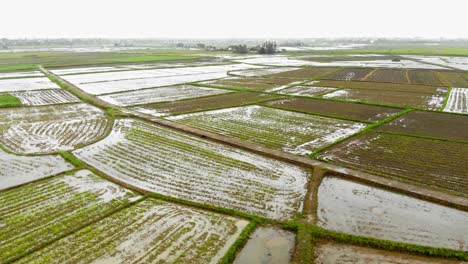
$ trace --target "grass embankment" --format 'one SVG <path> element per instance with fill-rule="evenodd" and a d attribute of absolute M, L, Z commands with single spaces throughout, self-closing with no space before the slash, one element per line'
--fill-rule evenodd
<path fill-rule="evenodd" d="M 0 94 L 0 108 L 3 107 L 13 107 L 20 106 L 22 105 L 21 101 L 17 98 L 11 95 L 5 94 Z"/>

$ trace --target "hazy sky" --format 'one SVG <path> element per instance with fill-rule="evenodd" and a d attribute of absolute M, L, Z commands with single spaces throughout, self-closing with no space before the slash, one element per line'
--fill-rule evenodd
<path fill-rule="evenodd" d="M 1 2 L 0 23 L 0 37 L 50 37 L 133 37 L 144 38 L 148 37 L 213 38 L 237 38 L 248 37 L 252 38 L 297 37 L 427 37 L 468 38 L 468 0 L 318 0 L 299 1 L 295 0 L 281 1 L 233 0 L 229 1 L 215 0 L 131 0 L 126 1 L 116 0 L 10 0 Z"/>

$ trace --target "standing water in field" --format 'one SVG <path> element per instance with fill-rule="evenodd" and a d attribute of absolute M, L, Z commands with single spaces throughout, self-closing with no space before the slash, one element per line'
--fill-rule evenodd
<path fill-rule="evenodd" d="M 459 250 L 468 250 L 468 213 L 447 207 L 380 189 L 334 177 L 326 177 L 320 185 L 318 193 L 318 225 L 326 229 L 358 235 L 422 245 L 449 248 Z"/>
<path fill-rule="evenodd" d="M 295 238 L 294 234 L 280 229 L 268 227 L 260 227 L 255 231 L 243 249 L 235 259 L 234 264 L 252 263 L 273 264 L 289 263 L 294 246 L 294 242 Z"/>

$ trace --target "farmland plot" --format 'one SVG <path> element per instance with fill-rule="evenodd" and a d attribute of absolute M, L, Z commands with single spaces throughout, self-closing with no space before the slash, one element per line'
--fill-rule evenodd
<path fill-rule="evenodd" d="M 468 141 L 468 116 L 448 114 L 432 112 L 415 111 L 402 116 L 382 126 L 378 127 L 378 129 L 385 132 L 389 132 L 427 137 L 438 138 L 449 140 Z"/>
<path fill-rule="evenodd" d="M 466 169 L 466 158 L 468 155 L 468 144 L 420 138 L 382 133 L 376 133 L 372 132 L 351 139 L 341 143 L 321 153 L 316 157 L 319 159 L 389 177 L 400 179 L 407 182 L 411 182 L 427 186 L 431 188 L 439 188 L 465 194 L 468 194 L 468 172 Z"/>
<path fill-rule="evenodd" d="M 308 172 L 299 167 L 210 141 L 166 128 L 135 120 L 125 119 L 117 120 L 113 130 L 109 137 L 94 144 L 72 152 L 77 156 L 89 164 L 98 168 L 109 175 L 126 183 L 153 192 L 197 202 L 234 209 L 275 219 L 289 219 L 302 209 L 302 202 L 306 192 L 305 186 L 308 179 Z"/>
<path fill-rule="evenodd" d="M 117 185 L 102 179 L 88 171 L 82 170 L 69 175 L 50 178 L 6 191 L 0 192 L 0 227 L 0 263 L 10 261 L 44 246 L 70 232 L 78 229 L 141 197 Z"/>
<path fill-rule="evenodd" d="M 162 202 L 150 198 L 101 220 L 34 253 L 19 261 L 19 263 L 124 263 L 217 263 L 236 239 L 248 222 L 244 220 Z"/>
<path fill-rule="evenodd" d="M 367 122 L 377 122 L 393 115 L 401 111 L 400 109 L 387 107 L 341 102 L 314 99 L 298 98 L 290 98 L 286 99 L 282 99 L 266 102 L 261 104 L 273 107 L 283 109 L 323 115 Z"/>
<path fill-rule="evenodd" d="M 232 108 L 175 116 L 168 119 L 214 133 L 235 137 L 249 142 L 261 144 L 271 148 L 279 149 L 296 154 L 305 155 L 316 149 L 332 143 L 337 140 L 346 137 L 359 131 L 367 126 L 362 123 L 334 119 L 293 112 L 254 105 L 255 106 L 248 106 Z"/>
<path fill-rule="evenodd" d="M 0 80 L 0 92 L 24 91 L 34 90 L 51 89 L 60 89 L 57 85 L 45 77 L 38 77 L 34 78 L 28 78 L 10 79 L 6 79 Z"/>
<path fill-rule="evenodd" d="M 164 77 L 135 79 L 115 81 L 101 82 L 81 84 L 77 85 L 86 92 L 91 94 L 98 95 L 110 93 L 114 93 L 128 91 L 157 87 L 164 86 L 174 85 L 192 82 L 196 82 L 206 80 L 222 78 L 226 76 L 226 73 L 220 73 L 195 74 Z"/>
<path fill-rule="evenodd" d="M 389 83 L 385 83 L 356 81 L 352 81 L 344 82 L 346 81 L 324 80 L 316 81 L 306 84 L 321 86 L 342 88 L 363 89 L 367 90 L 390 91 L 410 92 L 419 93 L 436 93 L 440 89 L 442 89 L 442 87 L 429 86 L 425 85 L 405 84 Z"/>
<path fill-rule="evenodd" d="M 285 72 L 295 70 L 299 69 L 298 68 L 286 67 L 283 67 L 279 68 L 269 68 L 251 69 L 245 70 L 231 71 L 230 74 L 231 75 L 239 76 L 244 77 L 256 77 L 268 75 Z"/>
<path fill-rule="evenodd" d="M 44 76 L 42 72 L 38 71 L 23 71 L 21 72 L 0 72 L 0 79 L 12 78 L 16 78 L 31 77 Z"/>
<path fill-rule="evenodd" d="M 373 71 L 373 69 L 365 68 L 356 68 L 354 69 L 343 69 L 326 76 L 326 79 L 341 80 L 345 81 L 356 80 L 361 80 Z"/>
<path fill-rule="evenodd" d="M 132 109 L 143 113 L 155 116 L 163 116 L 188 113 L 230 107 L 261 102 L 278 98 L 282 98 L 280 96 L 251 92 L 233 92 L 230 93 L 213 96 L 180 101 L 152 104 L 137 107 L 133 107 Z"/>
<path fill-rule="evenodd" d="M 318 207 L 317 211 L 318 225 L 326 229 L 358 235 L 429 246 L 449 248 L 464 251 L 468 251 L 468 233 L 463 231 L 468 229 L 468 213 L 458 210 L 380 189 L 334 177 L 325 177 L 318 190 Z"/>
<path fill-rule="evenodd" d="M 274 78 L 267 78 L 249 77 L 244 78 L 229 78 L 212 81 L 206 82 L 204 83 L 207 84 L 222 87 L 227 87 L 244 88 L 258 90 L 267 91 L 271 91 L 269 92 L 280 90 L 292 85 L 301 83 L 303 81 L 300 79 Z"/>
<path fill-rule="evenodd" d="M 15 96 L 20 100 L 23 105 L 28 106 L 33 106 L 48 105 L 69 103 L 73 103 L 80 102 L 80 100 L 72 94 L 65 90 L 59 89 L 55 89 L 51 90 L 28 91 L 16 92 L 11 92 L 8 94 Z"/>
<path fill-rule="evenodd" d="M 325 62 L 305 60 L 308 58 L 303 58 L 297 57 L 291 58 L 284 56 L 276 56 L 267 56 L 256 58 L 246 58 L 235 60 L 235 61 L 244 63 L 253 64 L 259 64 L 271 66 L 305 66 L 328 67 L 362 67 L 395 68 L 409 68 L 432 69 L 446 69 L 445 67 L 434 65 L 427 64 L 414 61 L 410 60 L 394 61 L 388 60 L 365 60 L 365 58 L 361 61 L 345 61 L 347 60 L 339 61 Z"/>
<path fill-rule="evenodd" d="M 306 79 L 315 78 L 326 74 L 335 70 L 337 69 L 333 68 L 317 68 L 307 67 L 305 68 L 304 68 L 288 71 L 273 74 L 269 75 L 269 77 L 280 78 L 297 78 Z"/>
<path fill-rule="evenodd" d="M 340 90 L 330 93 L 324 95 L 323 98 L 331 98 L 355 101 L 359 101 L 375 103 L 419 108 L 429 110 L 438 110 L 442 108 L 447 89 L 440 87 L 438 92 L 434 94 L 413 93 L 405 92 L 384 91 L 370 90 L 346 89 Z"/>
<path fill-rule="evenodd" d="M 232 65 L 210 66 L 193 67 L 175 68 L 149 69 L 112 72 L 104 72 L 75 75 L 65 76 L 63 77 L 70 82 L 77 84 L 84 84 L 104 82 L 117 81 L 141 79 L 164 77 L 180 76 L 185 75 L 203 74 L 224 73 L 223 77 L 227 76 L 227 72 L 230 70 L 240 70 L 252 68 L 262 68 L 258 66 L 240 64 L 230 64 Z"/>
<path fill-rule="evenodd" d="M 400 264 L 462 264 L 463 262 L 438 258 L 426 257 L 419 256 L 392 251 L 388 251 L 350 245 L 333 243 L 320 243 L 316 248 L 314 253 L 315 259 L 314 263 L 319 264 L 337 264 L 360 263 L 369 263 Z"/>
<path fill-rule="evenodd" d="M 468 87 L 468 73 L 464 73 L 451 71 L 438 71 L 440 72 L 436 72 L 436 73 L 439 78 L 446 86 L 459 87 Z"/>
<path fill-rule="evenodd" d="M 87 67 L 75 68 L 59 69 L 55 69 L 49 70 L 53 73 L 57 75 L 67 75 L 78 74 L 93 73 L 100 72 L 119 71 L 123 70 L 128 69 L 128 68 L 121 66 L 116 66 L 118 67 L 112 66 L 104 66 L 100 67 Z"/>
<path fill-rule="evenodd" d="M 175 101 L 179 100 L 226 93 L 229 91 L 219 89 L 187 85 L 179 85 L 177 86 L 159 87 L 159 88 L 139 90 L 135 91 L 98 96 L 99 98 L 109 103 L 120 106 L 126 106 L 147 104 L 151 103 Z"/>
<path fill-rule="evenodd" d="M 426 70 L 409 70 L 408 72 L 408 76 L 410 80 L 411 83 L 416 84 L 432 85 L 439 86 L 444 86 L 444 83 L 440 81 L 435 72 L 434 71 Z"/>
<path fill-rule="evenodd" d="M 468 114 L 468 88 L 452 88 L 450 92 L 448 100 L 446 106 L 443 111 L 447 112 L 451 112 Z"/>
<path fill-rule="evenodd" d="M 111 122 L 106 116 L 104 112 L 97 108 L 84 104 L 70 104 L 66 105 L 20 108 L 0 109 L 0 141 L 4 146 L 17 153 L 48 153 L 60 150 L 69 150 L 83 144 L 94 142 L 105 135 Z"/>
<path fill-rule="evenodd" d="M 403 70 L 395 69 L 379 69 L 375 71 L 365 79 L 368 81 L 380 82 L 397 83 L 410 83 L 410 82 L 407 76 L 407 70 L 401 69 Z"/>
<path fill-rule="evenodd" d="M 24 156 L 19 156 L 7 153 L 0 149 L 0 190 L 12 187 L 32 181 L 43 178 L 73 169 L 74 167 L 58 155 L 36 156 L 32 157 Z"/>
<path fill-rule="evenodd" d="M 328 87 L 310 86 L 295 86 L 293 87 L 284 89 L 279 91 L 279 93 L 284 94 L 294 95 L 307 96 L 315 96 L 334 91 L 337 89 Z"/>

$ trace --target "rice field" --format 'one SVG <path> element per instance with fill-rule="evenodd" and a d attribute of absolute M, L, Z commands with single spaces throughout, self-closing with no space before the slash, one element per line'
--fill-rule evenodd
<path fill-rule="evenodd" d="M 299 68 L 286 67 L 282 67 L 280 68 L 266 68 L 254 69 L 242 70 L 232 71 L 228 73 L 231 75 L 245 77 L 256 77 L 274 74 L 291 71 L 296 70 Z"/>
<path fill-rule="evenodd" d="M 111 94 L 107 95 L 99 96 L 99 98 L 109 103 L 120 106 L 126 106 L 139 105 L 162 102 L 168 102 L 207 96 L 227 93 L 228 91 L 221 89 L 202 87 L 191 85 L 176 85 L 178 86 L 159 87 L 159 88 L 139 90 L 135 91 Z"/>
<path fill-rule="evenodd" d="M 328 87 L 310 86 L 306 86 L 298 85 L 300 86 L 295 86 L 293 87 L 280 90 L 278 93 L 283 94 L 293 95 L 304 96 L 316 96 L 331 92 L 336 90 L 337 89 Z"/>
<path fill-rule="evenodd" d="M 72 94 L 65 90 L 59 89 L 54 89 L 52 90 L 26 91 L 18 92 L 10 92 L 9 94 L 19 99 L 24 106 L 36 106 L 49 105 L 71 103 L 77 103 L 81 101 Z"/>
<path fill-rule="evenodd" d="M 140 198 L 140 196 L 117 185 L 104 180 L 86 170 L 82 170 L 71 174 L 47 179 L 6 191 L 0 192 L 0 201 L 2 205 L 0 212 L 0 260 L 3 263 L 12 261 L 43 247 L 56 240 L 95 221 L 132 201 Z"/>
<path fill-rule="evenodd" d="M 319 264 L 338 264 L 361 263 L 369 263 L 402 264 L 460 264 L 465 263 L 460 261 L 437 258 L 433 258 L 413 255 L 411 254 L 382 250 L 345 244 L 325 242 L 327 243 L 320 243 L 316 246 L 314 254 L 314 263 Z"/>
<path fill-rule="evenodd" d="M 53 175 L 70 170 L 74 168 L 71 164 L 67 163 L 63 158 L 57 155 L 33 156 L 19 156 L 7 153 L 0 148 L 0 190 L 6 189 Z"/>
<path fill-rule="evenodd" d="M 38 71 L 23 71 L 19 72 L 0 72 L 0 79 L 15 78 L 33 77 L 44 76 L 42 72 Z"/>
<path fill-rule="evenodd" d="M 218 263 L 248 222 L 244 220 L 167 203 L 151 199 L 147 199 L 88 226 L 71 235 L 57 241 L 17 262 L 20 263 L 124 263 Z"/>
<path fill-rule="evenodd" d="M 36 90 L 51 89 L 60 89 L 57 85 L 45 77 L 37 77 L 33 78 L 28 78 L 8 79 L 4 79 L 0 80 L 0 92 L 24 91 Z"/>
<path fill-rule="evenodd" d="M 332 147 L 319 154 L 318 159 L 368 172 L 386 177 L 390 177 L 429 188 L 436 188 L 462 194 L 468 194 L 468 188 L 466 162 L 466 158 L 468 154 L 468 144 L 407 136 L 372 132 L 370 132 L 353 138 Z"/>
<path fill-rule="evenodd" d="M 377 128 L 381 131 L 395 133 L 411 135 L 455 141 L 464 141 L 468 142 L 468 122 L 468 116 L 443 113 L 439 113 L 422 111 L 414 111 L 396 119 L 391 122 Z"/>
<path fill-rule="evenodd" d="M 112 72 L 94 73 L 75 75 L 69 75 L 63 76 L 63 78 L 79 87 L 88 93 L 98 95 L 150 88 L 164 86 L 176 85 L 185 83 L 196 82 L 227 77 L 227 72 L 231 70 L 239 70 L 253 68 L 260 68 L 259 66 L 240 64 L 232 64 L 230 65 L 202 66 L 198 67 L 176 68 L 140 70 Z"/>
<path fill-rule="evenodd" d="M 150 104 L 142 106 L 134 107 L 132 109 L 143 113 L 159 117 L 164 116 L 180 114 L 224 108 L 256 103 L 272 100 L 277 98 L 281 98 L 281 96 L 269 94 L 250 92 L 232 92 L 224 94 L 212 96 L 172 102 Z"/>
<path fill-rule="evenodd" d="M 448 112 L 461 113 L 468 114 L 468 88 L 452 88 L 449 94 L 449 97 L 446 105 L 443 111 Z"/>
<path fill-rule="evenodd" d="M 170 117 L 168 119 L 184 124 L 214 133 L 235 137 L 248 142 L 257 143 L 269 147 L 300 155 L 306 155 L 316 149 L 332 143 L 337 140 L 358 132 L 366 127 L 366 124 L 361 123 L 311 115 L 276 109 L 263 106 L 248 106 L 209 111 Z"/>
<path fill-rule="evenodd" d="M 299 79 L 285 78 L 275 78 L 245 77 L 232 77 L 213 81 L 205 82 L 201 83 L 211 85 L 218 87 L 235 88 L 240 88 L 256 90 L 272 92 L 280 90 L 288 87 L 294 85 L 302 83 L 303 80 Z"/>
<path fill-rule="evenodd" d="M 288 98 L 286 99 L 281 99 L 269 101 L 262 104 L 272 107 L 289 110 L 322 115 L 366 122 L 377 122 L 393 115 L 401 111 L 401 109 L 395 108 L 362 104 L 358 104 L 350 102 L 340 102 L 323 100 L 308 98 Z"/>
<path fill-rule="evenodd" d="M 403 195 L 334 177 L 325 177 L 318 190 L 318 207 L 317 214 L 319 226 L 327 229 L 364 236 L 429 246 L 455 249 L 464 251 L 468 251 L 468 233 L 463 231 L 468 229 L 468 213 Z"/>
<path fill-rule="evenodd" d="M 305 186 L 308 180 L 308 171 L 299 167 L 210 141 L 144 122 L 129 119 L 117 120 L 111 133 L 107 138 L 91 145 L 73 152 L 76 156 L 92 166 L 99 168 L 105 173 L 127 184 L 161 194 L 183 199 L 237 210 L 275 219 L 289 219 L 302 209 L 302 201 L 306 192 Z"/>
<path fill-rule="evenodd" d="M 108 119 L 103 111 L 97 108 L 84 104 L 68 104 L 66 105 L 36 107 L 0 109 L 0 142 L 7 148 L 14 152 L 23 154 L 38 153 L 48 153 L 60 150 L 70 150 L 81 145 L 90 143 L 99 139 L 105 135 L 112 121 Z"/>
<path fill-rule="evenodd" d="M 382 91 L 372 90 L 344 89 L 338 90 L 321 96 L 324 98 L 340 99 L 344 100 L 366 102 L 394 106 L 411 107 L 429 110 L 440 110 L 443 106 L 447 89 L 441 87 L 438 92 L 434 94 L 411 93 L 407 92 Z"/>

